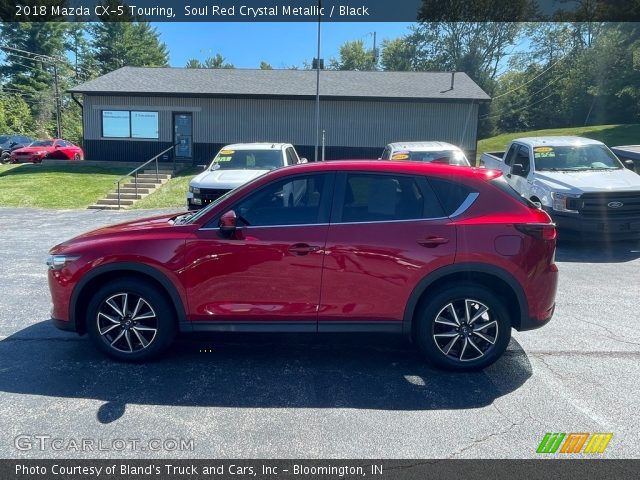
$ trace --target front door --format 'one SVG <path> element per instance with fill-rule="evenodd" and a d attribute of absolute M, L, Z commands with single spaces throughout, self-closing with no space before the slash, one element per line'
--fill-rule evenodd
<path fill-rule="evenodd" d="M 191 159 L 193 155 L 192 117 L 192 113 L 174 113 L 174 134 L 175 158 Z"/>
<path fill-rule="evenodd" d="M 241 200 L 229 209 L 236 211 L 239 226 L 233 234 L 223 234 L 217 227 L 216 218 L 208 226 L 198 231 L 195 239 L 188 241 L 186 262 L 188 285 L 187 293 L 192 312 L 191 319 L 195 325 L 234 324 L 228 328 L 237 328 L 239 322 L 253 328 L 268 324 L 286 324 L 294 331 L 316 331 L 324 253 L 333 185 L 333 174 L 322 173 L 296 176 L 275 180 Z M 288 193 L 299 187 L 304 182 L 304 194 L 290 198 Z"/>

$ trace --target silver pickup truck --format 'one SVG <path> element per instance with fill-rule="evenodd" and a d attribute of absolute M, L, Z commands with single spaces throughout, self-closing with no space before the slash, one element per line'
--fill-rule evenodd
<path fill-rule="evenodd" d="M 603 143 L 582 137 L 562 136 L 520 138 L 512 141 L 506 152 L 495 152 L 482 154 L 480 161 L 486 168 L 501 170 L 512 187 L 523 196 L 539 204 L 549 213 L 560 229 L 568 233 L 587 234 L 602 233 L 611 238 L 640 238 L 640 175 L 634 174 L 632 161 L 623 163 Z"/>

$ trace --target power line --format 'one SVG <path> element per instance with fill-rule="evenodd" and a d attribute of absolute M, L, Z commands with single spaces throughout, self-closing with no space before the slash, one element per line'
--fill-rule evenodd
<path fill-rule="evenodd" d="M 535 80 L 543 75 L 554 67 L 559 63 L 567 57 L 562 57 L 540 73 L 526 82 L 513 89 L 493 97 L 492 100 L 505 96 L 518 90 L 531 83 Z"/>
<path fill-rule="evenodd" d="M 553 96 L 554 95 L 553 93 L 536 101 L 517 109 L 509 111 L 508 113 L 515 113 L 524 110 L 545 100 Z M 500 113 L 493 115 L 480 117 L 480 119 L 483 119 L 494 118 L 502 116 L 505 112 L 500 112 Z"/>

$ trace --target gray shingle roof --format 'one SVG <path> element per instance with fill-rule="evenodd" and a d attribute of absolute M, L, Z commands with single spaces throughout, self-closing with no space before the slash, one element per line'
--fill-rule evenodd
<path fill-rule="evenodd" d="M 200 69 L 124 67 L 93 80 L 71 88 L 70 92 L 92 94 L 135 94 L 237 96 L 259 96 L 314 97 L 316 89 L 316 70 L 261 70 L 239 69 Z M 320 74 L 320 95 L 326 97 L 459 100 L 491 100 L 488 95 L 463 72 L 455 73 L 454 88 L 451 89 L 451 72 L 379 72 L 333 71 L 322 70 Z"/>

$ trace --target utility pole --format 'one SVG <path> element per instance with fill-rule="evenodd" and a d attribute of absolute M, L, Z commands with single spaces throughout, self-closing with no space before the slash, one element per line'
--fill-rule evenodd
<path fill-rule="evenodd" d="M 377 70 L 377 63 L 378 57 L 376 47 L 376 38 L 377 32 L 374 31 L 373 34 L 373 61 L 372 70 Z"/>
<path fill-rule="evenodd" d="M 57 134 L 57 138 L 62 138 L 61 119 L 61 108 L 59 88 L 58 75 L 57 65 L 56 62 L 53 62 L 54 80 L 55 88 L 56 110 L 56 118 Z"/>

